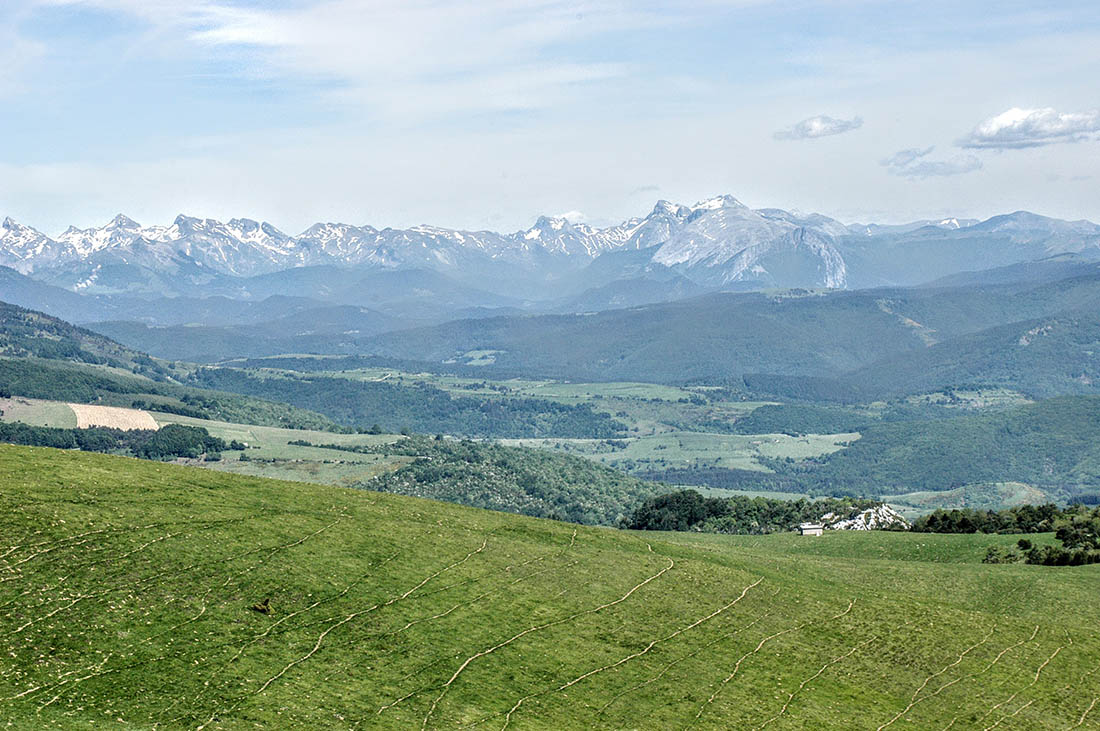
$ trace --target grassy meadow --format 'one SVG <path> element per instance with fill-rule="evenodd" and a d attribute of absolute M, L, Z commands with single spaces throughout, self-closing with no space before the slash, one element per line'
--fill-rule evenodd
<path fill-rule="evenodd" d="M 364 454 L 293 444 L 289 442 L 305 441 L 315 444 L 337 444 L 343 446 L 369 446 L 392 443 L 402 438 L 397 435 L 348 434 L 229 423 L 156 412 L 154 417 L 160 425 L 173 423 L 206 428 L 211 434 L 228 442 L 235 440 L 247 444 L 249 448 L 243 451 L 231 450 L 224 452 L 222 461 L 202 463 L 202 466 L 231 473 L 326 484 L 349 485 L 396 469 L 410 461 L 408 457 L 394 455 Z M 242 462 L 241 455 L 246 454 L 248 458 Z"/>
<path fill-rule="evenodd" d="M 70 406 L 63 402 L 32 399 L 16 396 L 8 399 L 0 399 L 0 420 L 7 422 L 21 422 L 32 426 L 66 428 L 77 428 L 77 419 L 76 415 Z"/>
<path fill-rule="evenodd" d="M 1014 537 L 874 534 L 744 537 L 634 533 L 578 526 L 379 493 L 253 478 L 124 458 L 4 445 L 0 455 L 0 719 L 17 728 L 432 728 L 652 728 L 1027 729 L 1095 727 L 1100 712 L 1098 567 L 1067 568 L 979 563 L 985 547 Z"/>
<path fill-rule="evenodd" d="M 721 468 L 765 472 L 770 471 L 757 458 L 782 458 L 805 459 L 835 452 L 859 438 L 859 433 L 793 436 L 781 434 L 742 435 L 699 432 L 664 432 L 644 437 L 630 437 L 619 440 L 547 439 L 526 439 L 500 440 L 504 444 L 552 449 L 591 458 L 629 471 L 655 469 L 696 468 Z"/>

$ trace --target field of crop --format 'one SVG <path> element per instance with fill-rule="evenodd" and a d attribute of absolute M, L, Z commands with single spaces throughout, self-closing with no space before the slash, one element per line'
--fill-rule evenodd
<path fill-rule="evenodd" d="M 760 538 L 626 533 L 482 511 L 392 495 L 242 477 L 117 457 L 0 445 L 0 718 L 19 729 L 129 725 L 146 728 L 628 728 L 1055 729 L 1096 727 L 1100 704 L 1097 674 L 1100 567 L 1064 568 L 976 563 L 985 542 L 1011 542 L 1011 537 L 874 534 Z"/>
<path fill-rule="evenodd" d="M 859 438 L 859 434 L 807 435 L 797 437 L 779 434 L 759 435 L 737 435 L 696 432 L 665 432 L 648 436 L 614 440 L 525 439 L 501 440 L 505 444 L 553 449 L 595 459 L 610 465 L 628 470 L 659 470 L 679 468 L 716 468 L 769 471 L 758 461 L 758 457 L 803 459 L 831 453 Z"/>
<path fill-rule="evenodd" d="M 141 410 L 108 406 L 82 404 L 16 397 L 0 400 L 1 419 L 5 421 L 18 421 L 34 426 L 44 426 L 66 428 L 106 427 L 124 430 L 143 429 L 158 429 L 158 424 L 149 413 Z"/>
<path fill-rule="evenodd" d="M 148 412 L 136 409 L 72 403 L 68 405 L 76 416 L 77 428 L 101 427 L 112 428 L 125 431 L 136 430 L 154 430 L 158 429 L 158 424 Z"/>

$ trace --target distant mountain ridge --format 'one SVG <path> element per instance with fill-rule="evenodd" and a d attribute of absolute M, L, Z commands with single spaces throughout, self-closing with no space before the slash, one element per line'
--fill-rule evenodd
<path fill-rule="evenodd" d="M 575 274 L 605 254 L 645 250 L 644 261 L 654 271 L 668 270 L 703 287 L 747 289 L 790 286 L 836 288 L 919 283 L 926 268 L 933 278 L 961 271 L 984 256 L 996 267 L 1066 253 L 1100 255 L 1100 226 L 1087 221 L 1067 222 L 1021 211 L 980 221 L 952 218 L 901 225 L 844 224 L 826 216 L 768 208 L 755 210 L 726 194 L 688 206 L 659 200 L 648 215 L 602 229 L 561 217 L 540 216 L 530 228 L 512 233 L 457 230 L 424 225 L 401 229 L 318 222 L 294 237 L 265 222 L 237 217 L 226 222 L 180 215 L 168 226 L 143 226 L 121 214 L 102 227 L 68 229 L 55 239 L 7 217 L 0 226 L 0 264 L 72 291 L 99 294 L 144 293 L 194 295 L 217 283 L 217 293 L 232 297 L 235 280 L 313 266 L 382 270 L 419 268 L 434 270 L 501 294 L 534 293 L 534 297 L 561 296 Z M 592 287 L 638 278 L 638 260 L 630 258 L 631 272 L 617 272 L 614 266 L 603 266 L 603 278 Z M 517 291 L 500 291 L 509 282 Z"/>

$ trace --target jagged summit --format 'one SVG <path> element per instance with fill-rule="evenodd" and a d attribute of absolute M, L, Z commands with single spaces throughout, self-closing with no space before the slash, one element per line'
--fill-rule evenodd
<path fill-rule="evenodd" d="M 0 229 L 0 264 L 74 290 L 99 291 L 103 266 L 115 273 L 114 291 L 156 291 L 184 271 L 201 280 L 212 277 L 252 277 L 307 266 L 328 266 L 385 269 L 422 268 L 475 279 L 484 270 L 521 272 L 547 282 L 583 268 L 602 255 L 637 251 L 621 264 L 634 276 L 649 269 L 669 270 L 705 287 L 843 287 L 895 283 L 910 275 L 892 270 L 895 253 L 912 257 L 913 247 L 899 247 L 899 237 L 961 237 L 972 243 L 984 235 L 1014 244 L 1016 261 L 1071 252 L 1100 251 L 1100 227 L 1087 221 L 1067 222 L 1021 211 L 980 221 L 952 218 L 899 225 L 845 224 L 822 214 L 772 208 L 752 209 L 731 195 L 719 195 L 688 205 L 658 199 L 648 215 L 601 228 L 560 216 L 539 216 L 530 227 L 511 233 L 455 230 L 425 224 L 402 230 L 333 222 L 315 224 L 293 237 L 270 223 L 241 217 L 225 221 L 179 214 L 169 226 L 144 226 L 120 213 L 102 227 L 83 229 L 72 227 L 53 239 L 6 216 Z M 981 249 L 963 248 L 972 257 Z M 618 264 L 600 267 L 610 273 Z M 1004 252 L 1002 243 L 990 250 Z M 853 259 L 863 268 L 853 271 Z"/>

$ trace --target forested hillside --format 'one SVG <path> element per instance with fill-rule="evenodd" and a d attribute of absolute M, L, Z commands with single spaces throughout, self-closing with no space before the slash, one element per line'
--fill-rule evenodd
<path fill-rule="evenodd" d="M 1094 313 L 1100 309 L 1100 274 L 1076 275 L 1051 282 L 1022 281 L 995 285 L 832 292 L 793 291 L 772 293 L 716 294 L 675 302 L 585 315 L 495 318 L 454 322 L 443 326 L 384 334 L 361 342 L 364 353 L 424 361 L 462 360 L 469 351 L 495 351 L 494 362 L 484 370 L 583 380 L 632 380 L 668 383 L 729 383 L 755 373 L 789 378 L 786 396 L 855 400 L 972 382 L 1017 380 L 1044 396 L 1092 371 L 1082 360 L 1096 328 Z M 1030 350 L 1011 351 L 1032 328 L 1049 329 L 1054 337 Z M 921 364 L 921 378 L 907 389 L 907 377 L 917 371 L 910 358 Z M 1075 346 L 1064 353 L 1056 349 L 1059 342 Z M 1092 388 L 1080 378 L 1076 388 Z M 1058 353 L 1053 362 L 1045 354 Z"/>
<path fill-rule="evenodd" d="M 1100 491 L 1100 396 L 1057 398 L 1002 411 L 961 415 L 955 418 L 918 421 L 879 422 L 865 428 L 847 448 L 819 458 L 800 461 L 772 460 L 768 466 L 804 490 L 825 494 L 876 496 L 922 490 L 946 490 L 971 484 L 1019 481 L 1048 490 L 1053 494 L 1067 499 Z"/>
<path fill-rule="evenodd" d="M 163 382 L 174 375 L 170 364 L 156 361 L 143 353 L 133 350 L 103 336 L 41 313 L 0 302 L 0 357 L 30 357 L 52 360 L 101 365 L 122 369 Z"/>
<path fill-rule="evenodd" d="M 467 505 L 593 525 L 614 525 L 645 498 L 666 490 L 667 486 L 634 478 L 589 460 L 541 450 L 513 448 L 486 443 L 417 438 L 373 448 L 369 451 L 414 457 L 412 464 L 360 484 L 364 488 L 447 501 Z"/>

